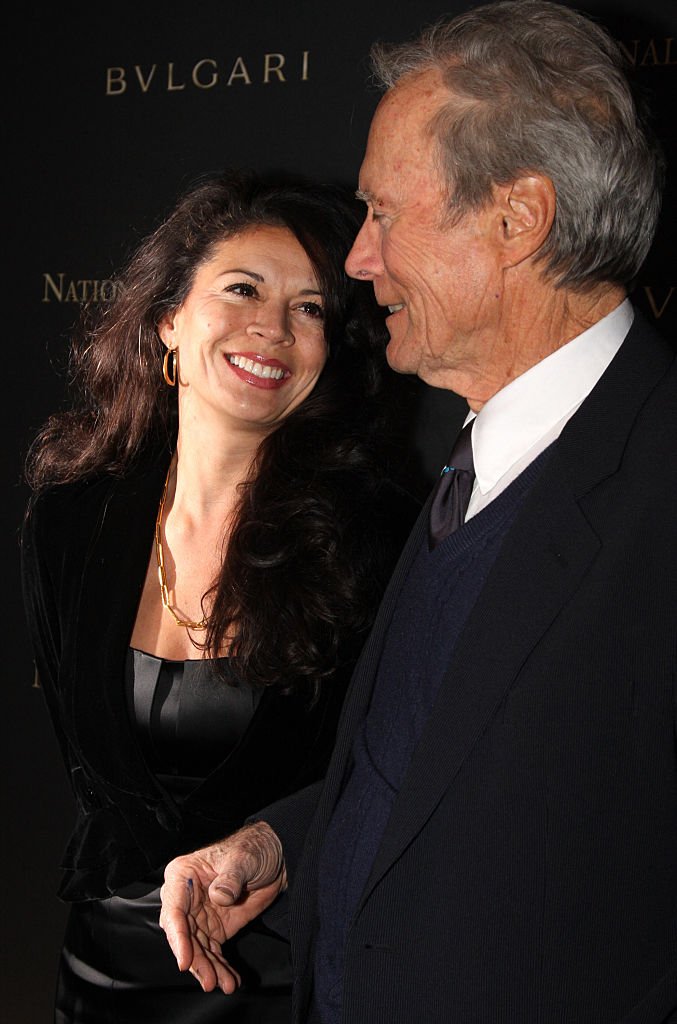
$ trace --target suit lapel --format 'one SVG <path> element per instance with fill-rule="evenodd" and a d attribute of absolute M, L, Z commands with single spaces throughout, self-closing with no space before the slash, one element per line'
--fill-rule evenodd
<path fill-rule="evenodd" d="M 671 352 L 639 318 L 619 353 L 561 437 L 504 542 L 495 565 L 461 635 L 435 705 L 420 740 L 394 807 L 362 898 L 362 904 L 390 866 L 423 827 L 496 712 L 526 660 L 580 584 L 600 548 L 600 540 L 584 514 L 579 500 L 618 468 L 628 436 L 646 398 L 671 362 Z M 381 624 L 384 631 L 390 621 L 400 582 L 387 621 Z M 383 635 L 376 640 L 378 655 L 383 645 Z M 369 662 L 374 674 L 378 660 Z"/>
<path fill-rule="evenodd" d="M 451 662 L 397 798 L 363 897 L 365 900 L 374 885 L 425 824 L 495 714 L 527 658 L 579 584 L 599 549 L 599 540 L 588 525 L 568 489 L 557 482 L 557 466 L 547 465 L 504 543 L 496 563 L 460 637 Z"/>
<path fill-rule="evenodd" d="M 351 755 L 354 736 L 368 710 L 379 662 L 389 627 L 400 593 L 423 538 L 427 535 L 429 510 L 432 495 L 422 508 L 393 572 L 380 604 L 374 623 L 353 673 L 338 729 L 334 755 L 327 774 L 321 817 L 322 823 L 328 820 L 341 791 L 344 774 Z"/>
<path fill-rule="evenodd" d="M 351 758 L 354 738 L 368 710 L 378 665 L 391 619 L 401 590 L 423 538 L 427 535 L 429 509 L 432 495 L 422 509 L 400 556 L 384 594 L 372 628 L 357 664 L 345 699 L 333 755 L 328 768 L 321 799 L 309 828 L 298 869 L 297 878 L 301 881 L 294 886 L 294 896 L 290 904 L 290 928 L 301 962 L 309 963 L 312 926 L 316 913 L 315 907 L 316 891 L 314 887 L 316 866 L 322 845 L 326 828 L 341 792 L 345 774 Z M 306 885 L 307 874 L 312 874 L 313 882 Z"/>

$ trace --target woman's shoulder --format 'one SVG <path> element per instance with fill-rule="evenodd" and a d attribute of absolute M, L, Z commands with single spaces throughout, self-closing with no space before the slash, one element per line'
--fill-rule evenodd
<path fill-rule="evenodd" d="M 162 463 L 162 472 L 165 472 L 169 455 L 163 451 L 140 457 L 124 472 L 104 469 L 72 481 L 49 484 L 31 497 L 28 504 L 26 520 L 35 529 L 50 529 L 60 533 L 80 530 L 88 524 L 97 522 L 106 508 L 111 498 L 119 492 L 132 491 L 154 486 L 158 463 Z"/>
<path fill-rule="evenodd" d="M 107 497 L 115 486 L 116 478 L 111 474 L 103 473 L 70 482 L 52 484 L 41 490 L 29 500 L 26 517 L 27 528 L 34 534 L 42 535 L 55 532 L 59 534 L 81 528 L 84 523 L 104 506 Z"/>
<path fill-rule="evenodd" d="M 122 497 L 133 485 L 139 474 L 121 475 L 110 472 L 101 472 L 74 481 L 52 484 L 41 490 L 29 500 L 22 531 L 22 542 L 25 553 L 34 548 L 36 554 L 51 564 L 66 557 L 70 565 L 73 556 L 77 556 L 75 564 L 79 561 L 78 553 L 86 550 L 91 541 L 100 531 L 109 518 L 109 507 L 119 493 Z"/>
<path fill-rule="evenodd" d="M 75 577 L 82 571 L 83 554 L 101 516 L 112 480 L 102 477 L 50 485 L 33 496 L 29 502 L 21 529 L 21 555 L 23 571 L 26 580 L 36 574 L 40 577 L 45 573 L 54 580 L 66 574 Z"/>

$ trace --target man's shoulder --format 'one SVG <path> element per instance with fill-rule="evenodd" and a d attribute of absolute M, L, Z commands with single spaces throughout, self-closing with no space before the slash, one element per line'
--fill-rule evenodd
<path fill-rule="evenodd" d="M 631 387 L 635 379 L 646 388 L 645 400 L 640 410 L 636 424 L 638 428 L 658 429 L 655 425 L 661 424 L 661 433 L 672 431 L 677 427 L 677 348 L 670 345 L 667 339 L 640 313 L 637 312 L 626 342 L 632 346 L 630 354 L 635 360 L 628 359 L 628 369 L 635 372 L 637 378 L 629 377 Z M 662 438 L 657 434 L 655 440 L 660 446 Z"/>
<path fill-rule="evenodd" d="M 663 365 L 667 373 L 672 373 L 673 382 L 677 357 L 677 344 L 671 342 L 659 328 L 651 322 L 647 318 L 640 310 L 635 309 L 633 322 L 622 347 L 628 348 L 638 359 L 647 362 L 642 357 L 649 356 L 653 364 L 654 360 L 657 365 Z"/>
<path fill-rule="evenodd" d="M 615 423 L 609 422 L 610 417 L 623 419 L 625 412 L 630 422 L 640 423 L 644 414 L 651 409 L 662 409 L 667 418 L 674 418 L 677 414 L 677 405 L 674 401 L 674 394 L 677 383 L 677 352 L 666 339 L 637 309 L 633 323 L 619 350 L 584 403 L 582 409 L 595 412 L 607 418 L 606 429 L 613 431 Z"/>

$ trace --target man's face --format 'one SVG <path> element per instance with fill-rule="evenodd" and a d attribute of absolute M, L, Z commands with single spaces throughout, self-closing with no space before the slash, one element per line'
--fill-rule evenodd
<path fill-rule="evenodd" d="M 374 117 L 359 181 L 359 194 L 368 204 L 367 216 L 346 261 L 346 271 L 353 277 L 372 280 L 378 303 L 392 308 L 386 323 L 391 337 L 386 356 L 391 367 L 399 372 L 416 374 L 433 386 L 449 388 L 471 399 L 472 381 L 491 374 L 492 353 L 496 344 L 500 314 L 501 278 L 496 241 L 496 220 L 491 205 L 478 213 L 470 213 L 454 226 L 445 225 L 446 199 L 445 187 L 439 172 L 435 142 L 428 129 L 431 118 L 450 97 L 437 71 L 429 71 L 402 81 L 382 99 Z"/>

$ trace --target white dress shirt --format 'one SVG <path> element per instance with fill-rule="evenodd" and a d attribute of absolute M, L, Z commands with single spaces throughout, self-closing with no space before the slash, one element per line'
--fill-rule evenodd
<path fill-rule="evenodd" d="M 472 433 L 473 458 L 476 477 L 466 516 L 466 521 L 492 501 L 547 447 L 557 438 L 568 421 L 591 391 L 618 351 L 632 324 L 635 312 L 627 298 L 608 315 L 512 381 L 487 401 L 478 414 Z M 472 420 L 475 414 L 470 412 L 465 422 Z"/>

